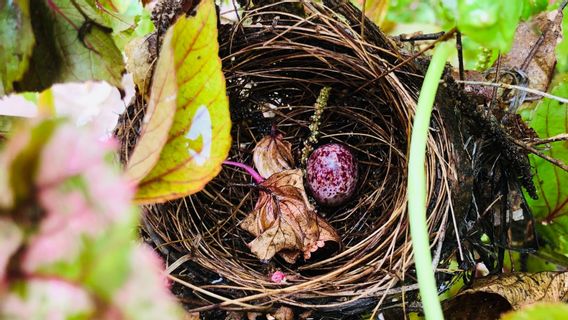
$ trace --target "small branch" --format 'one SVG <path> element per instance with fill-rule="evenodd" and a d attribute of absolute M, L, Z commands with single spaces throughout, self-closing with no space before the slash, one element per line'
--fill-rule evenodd
<path fill-rule="evenodd" d="M 405 42 L 423 41 L 430 40 L 436 40 L 443 36 L 446 33 L 443 31 L 441 32 L 436 33 L 424 34 L 412 35 L 402 34 L 398 36 L 400 42 Z"/>
<path fill-rule="evenodd" d="M 456 46 L 458 54 L 459 71 L 459 75 L 460 79 L 458 80 L 464 80 L 465 78 L 464 64 L 463 55 L 463 48 L 462 41 L 461 32 L 458 31 L 456 34 Z M 463 83 L 459 86 L 462 90 L 464 89 L 464 85 Z"/>
<path fill-rule="evenodd" d="M 519 146 L 524 149 L 538 156 L 554 165 L 567 172 L 568 172 L 568 165 L 557 159 L 551 157 L 545 154 L 533 147 L 523 142 L 516 139 L 511 138 L 511 141 Z"/>
<path fill-rule="evenodd" d="M 478 81 L 456 80 L 457 83 L 461 83 L 471 85 L 477 85 L 493 87 L 508 89 L 513 89 L 530 93 L 558 101 L 562 103 L 568 103 L 568 99 L 566 98 L 560 97 L 544 92 L 538 90 L 520 86 L 507 84 L 503 83 L 498 83 Z"/>
<path fill-rule="evenodd" d="M 245 164 L 239 162 L 229 161 L 227 160 L 223 162 L 223 164 L 232 166 L 237 167 L 243 169 L 252 177 L 255 182 L 255 183 L 259 184 L 263 182 L 264 178 L 253 168 Z"/>
<path fill-rule="evenodd" d="M 527 143 L 528 146 L 532 146 L 545 144 L 562 141 L 567 141 L 568 139 L 568 133 L 563 133 L 561 134 L 555 135 L 555 136 L 543 139 L 537 139 L 530 141 L 532 142 Z"/>
<path fill-rule="evenodd" d="M 356 93 L 381 79 L 392 72 L 393 72 L 412 61 L 421 56 L 427 51 L 431 50 L 433 48 L 439 43 L 444 42 L 453 36 L 457 32 L 457 28 L 454 27 L 439 38 L 418 52 L 394 66 L 389 68 L 376 78 L 368 82 L 357 89 L 353 92 Z"/>

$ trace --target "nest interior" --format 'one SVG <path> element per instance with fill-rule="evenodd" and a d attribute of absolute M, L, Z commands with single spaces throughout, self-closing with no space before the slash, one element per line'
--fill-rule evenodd
<path fill-rule="evenodd" d="M 171 271 L 186 283 L 177 292 L 188 307 L 195 311 L 218 309 L 237 310 L 268 310 L 280 305 L 345 314 L 358 314 L 388 303 L 385 297 L 416 288 L 412 270 L 412 256 L 406 204 L 406 158 L 416 99 L 422 80 L 421 72 L 411 63 L 393 68 L 406 58 L 380 30 L 368 20 L 361 20 L 361 12 L 348 3 L 325 1 L 325 5 L 304 2 L 301 14 L 293 14 L 276 4 L 246 11 L 237 24 L 220 25 L 219 40 L 233 123 L 232 131 L 233 143 L 229 159 L 252 165 L 252 151 L 256 143 L 275 126 L 291 144 L 297 164 L 304 141 L 311 133 L 309 127 L 316 100 L 322 88 L 331 87 L 331 94 L 321 119 L 319 144 L 338 142 L 350 146 L 359 161 L 359 181 L 355 195 L 348 203 L 336 208 L 318 208 L 319 214 L 325 217 L 341 236 L 344 247 L 338 252 L 324 248 L 312 259 L 291 265 L 276 257 L 268 263 L 261 263 L 246 246 L 254 237 L 240 228 L 239 224 L 255 205 L 259 191 L 250 185 L 251 177 L 237 168 L 227 167 L 199 193 L 176 201 L 145 207 L 144 231 L 151 236 L 167 259 Z M 458 174 L 452 164 L 454 155 L 444 119 L 436 109 L 432 119 L 425 166 L 428 179 L 428 225 L 435 256 L 439 259 L 448 217 L 452 208 L 451 179 Z M 269 275 L 278 270 L 288 275 L 285 283 L 274 283 Z M 140 121 L 143 111 L 130 113 L 131 122 Z"/>

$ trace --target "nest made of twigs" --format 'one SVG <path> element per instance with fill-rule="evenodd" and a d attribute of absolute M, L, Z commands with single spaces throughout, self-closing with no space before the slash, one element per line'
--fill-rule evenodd
<path fill-rule="evenodd" d="M 252 165 L 252 149 L 274 124 L 290 143 L 297 161 L 304 142 L 310 135 L 310 120 L 319 91 L 326 86 L 331 87 L 330 99 L 321 119 L 319 144 L 339 142 L 349 146 L 359 160 L 360 177 L 355 198 L 337 208 L 317 208 L 338 232 L 344 245 L 343 251 L 334 253 L 323 248 L 316 258 L 290 265 L 276 257 L 267 264 L 262 264 L 246 245 L 254 238 L 238 226 L 258 200 L 258 190 L 250 186 L 251 178 L 239 169 L 227 167 L 199 193 L 177 201 L 146 207 L 144 228 L 168 259 L 170 270 L 185 282 L 185 289 L 176 291 L 190 308 L 199 311 L 215 309 L 267 310 L 279 304 L 326 312 L 359 313 L 379 305 L 389 293 L 399 293 L 415 282 L 412 271 L 412 256 L 406 203 L 407 151 L 418 90 L 422 80 L 421 73 L 410 63 L 388 72 L 404 59 L 393 45 L 369 20 L 361 29 L 361 13 L 348 3 L 326 2 L 326 6 L 312 3 L 304 3 L 305 17 L 282 11 L 277 4 L 247 11 L 237 24 L 220 26 L 219 40 L 233 123 L 233 143 L 229 158 Z M 436 110 L 432 119 L 425 166 L 428 179 L 428 223 L 431 240 L 438 258 L 451 205 L 451 193 L 447 177 L 457 175 L 451 164 L 452 152 L 444 120 Z M 123 137 L 123 144 L 137 134 L 132 123 L 139 123 L 141 116 L 130 110 L 130 138 Z M 274 283 L 270 276 L 276 269 L 288 275 L 286 283 Z"/>

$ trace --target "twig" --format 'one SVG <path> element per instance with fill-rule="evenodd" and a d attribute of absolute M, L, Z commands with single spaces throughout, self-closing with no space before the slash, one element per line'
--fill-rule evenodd
<path fill-rule="evenodd" d="M 240 306 L 245 308 L 249 310 L 256 310 L 260 307 L 244 303 L 237 300 L 227 298 L 214 293 L 203 289 L 190 283 L 168 274 L 167 273 L 167 278 L 171 280 L 187 287 L 193 290 L 211 297 L 222 301 L 228 304 L 232 304 Z"/>
<path fill-rule="evenodd" d="M 511 141 L 519 146 L 524 149 L 538 156 L 556 166 L 567 172 L 568 172 L 568 165 L 567 165 L 563 162 L 557 159 L 551 157 L 545 154 L 533 147 L 523 142 L 513 138 L 510 138 Z"/>
<path fill-rule="evenodd" d="M 513 85 L 502 83 L 496 83 L 480 81 L 456 80 L 457 83 L 461 83 L 471 85 L 477 85 L 494 87 L 508 89 L 515 89 L 520 91 L 524 91 L 530 93 L 558 101 L 562 103 L 568 103 L 568 99 L 550 94 L 539 90 L 528 88 L 521 86 Z"/>
<path fill-rule="evenodd" d="M 464 68 L 463 53 L 463 48 L 462 41 L 461 32 L 458 31 L 456 34 L 456 46 L 458 54 L 459 71 L 459 75 L 460 79 L 458 80 L 464 80 L 465 78 Z M 464 89 L 464 85 L 463 83 L 459 86 L 462 90 Z"/>
<path fill-rule="evenodd" d="M 402 34 L 398 36 L 399 41 L 404 42 L 424 41 L 425 40 L 436 40 L 443 36 L 446 32 L 442 31 L 437 33 L 423 34 L 413 35 L 411 36 L 406 34 Z"/>
<path fill-rule="evenodd" d="M 542 139 L 536 139 L 526 144 L 529 146 L 532 146 L 545 144 L 562 141 L 567 141 L 568 139 L 568 133 L 562 133 L 548 138 Z"/>
<path fill-rule="evenodd" d="M 421 56 L 427 51 L 432 49 L 439 43 L 444 42 L 451 37 L 457 32 L 457 29 L 454 27 L 446 33 L 441 37 L 424 48 L 415 54 L 394 66 L 388 69 L 380 75 L 374 79 L 368 82 L 356 90 L 355 92 L 358 92 L 363 89 L 381 79 L 392 72 L 393 72 L 412 61 Z"/>

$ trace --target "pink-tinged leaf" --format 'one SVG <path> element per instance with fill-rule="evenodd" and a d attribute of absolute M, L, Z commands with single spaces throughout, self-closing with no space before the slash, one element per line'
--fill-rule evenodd
<path fill-rule="evenodd" d="M 175 69 L 175 84 L 177 91 L 176 111 L 171 129 L 160 123 L 151 123 L 172 115 L 153 116 L 145 126 L 159 130 L 169 129 L 166 143 L 160 153 L 158 162 L 139 184 L 139 189 L 135 199 L 140 203 L 162 202 L 182 197 L 200 191 L 221 169 L 222 162 L 226 159 L 231 143 L 230 131 L 231 125 L 224 78 L 218 53 L 216 18 L 215 8 L 212 0 L 204 0 L 200 4 L 194 17 L 181 16 L 168 31 L 164 41 L 160 59 L 168 59 Z M 166 73 L 172 73 L 172 65 L 155 68 L 156 79 L 172 80 Z M 145 134 L 142 138 L 140 144 L 147 146 L 159 145 L 163 142 Z M 150 150 L 142 151 L 149 158 L 155 159 L 160 151 L 156 146 Z M 153 161 L 148 161 L 139 174 L 129 176 L 139 179 Z M 156 108 L 156 112 L 172 112 L 168 108 Z M 169 100 L 171 95 L 160 95 L 164 99 Z M 155 135 L 163 139 L 164 132 Z M 169 89 L 172 84 L 161 84 Z M 131 166 L 136 166 L 140 161 L 134 161 Z M 161 80 L 154 80 L 157 87 Z"/>
<path fill-rule="evenodd" d="M 0 318 L 5 319 L 88 319 L 94 317 L 97 308 L 86 290 L 77 285 L 58 278 L 50 278 L 42 279 L 40 278 L 12 284 L 11 291 L 0 300 Z"/>
<path fill-rule="evenodd" d="M 9 220 L 4 218 L 0 218 L 0 287 L 5 278 L 6 268 L 10 260 L 13 255 L 21 245 L 23 240 L 23 234 L 19 227 L 13 222 Z"/>
<path fill-rule="evenodd" d="M 113 298 L 113 303 L 123 311 L 127 318 L 134 319 L 163 319 L 166 314 L 171 318 L 175 316 L 179 319 L 181 315 L 179 307 L 171 295 L 165 284 L 166 280 L 163 264 L 159 258 L 151 248 L 144 245 L 141 245 L 134 248 L 128 261 L 130 265 L 131 271 L 126 282 L 116 293 Z"/>
<path fill-rule="evenodd" d="M 69 124 L 64 124 L 56 131 L 41 153 L 35 182 L 37 186 L 39 203 L 45 210 L 44 217 L 35 234 L 31 238 L 21 266 L 28 272 L 32 272 L 55 263 L 73 261 L 83 249 L 85 237 L 95 238 L 112 225 L 129 219 L 133 191 L 126 179 L 121 177 L 104 159 L 115 149 L 116 144 L 112 140 L 100 141 L 96 130 L 90 127 L 79 129 Z"/>

